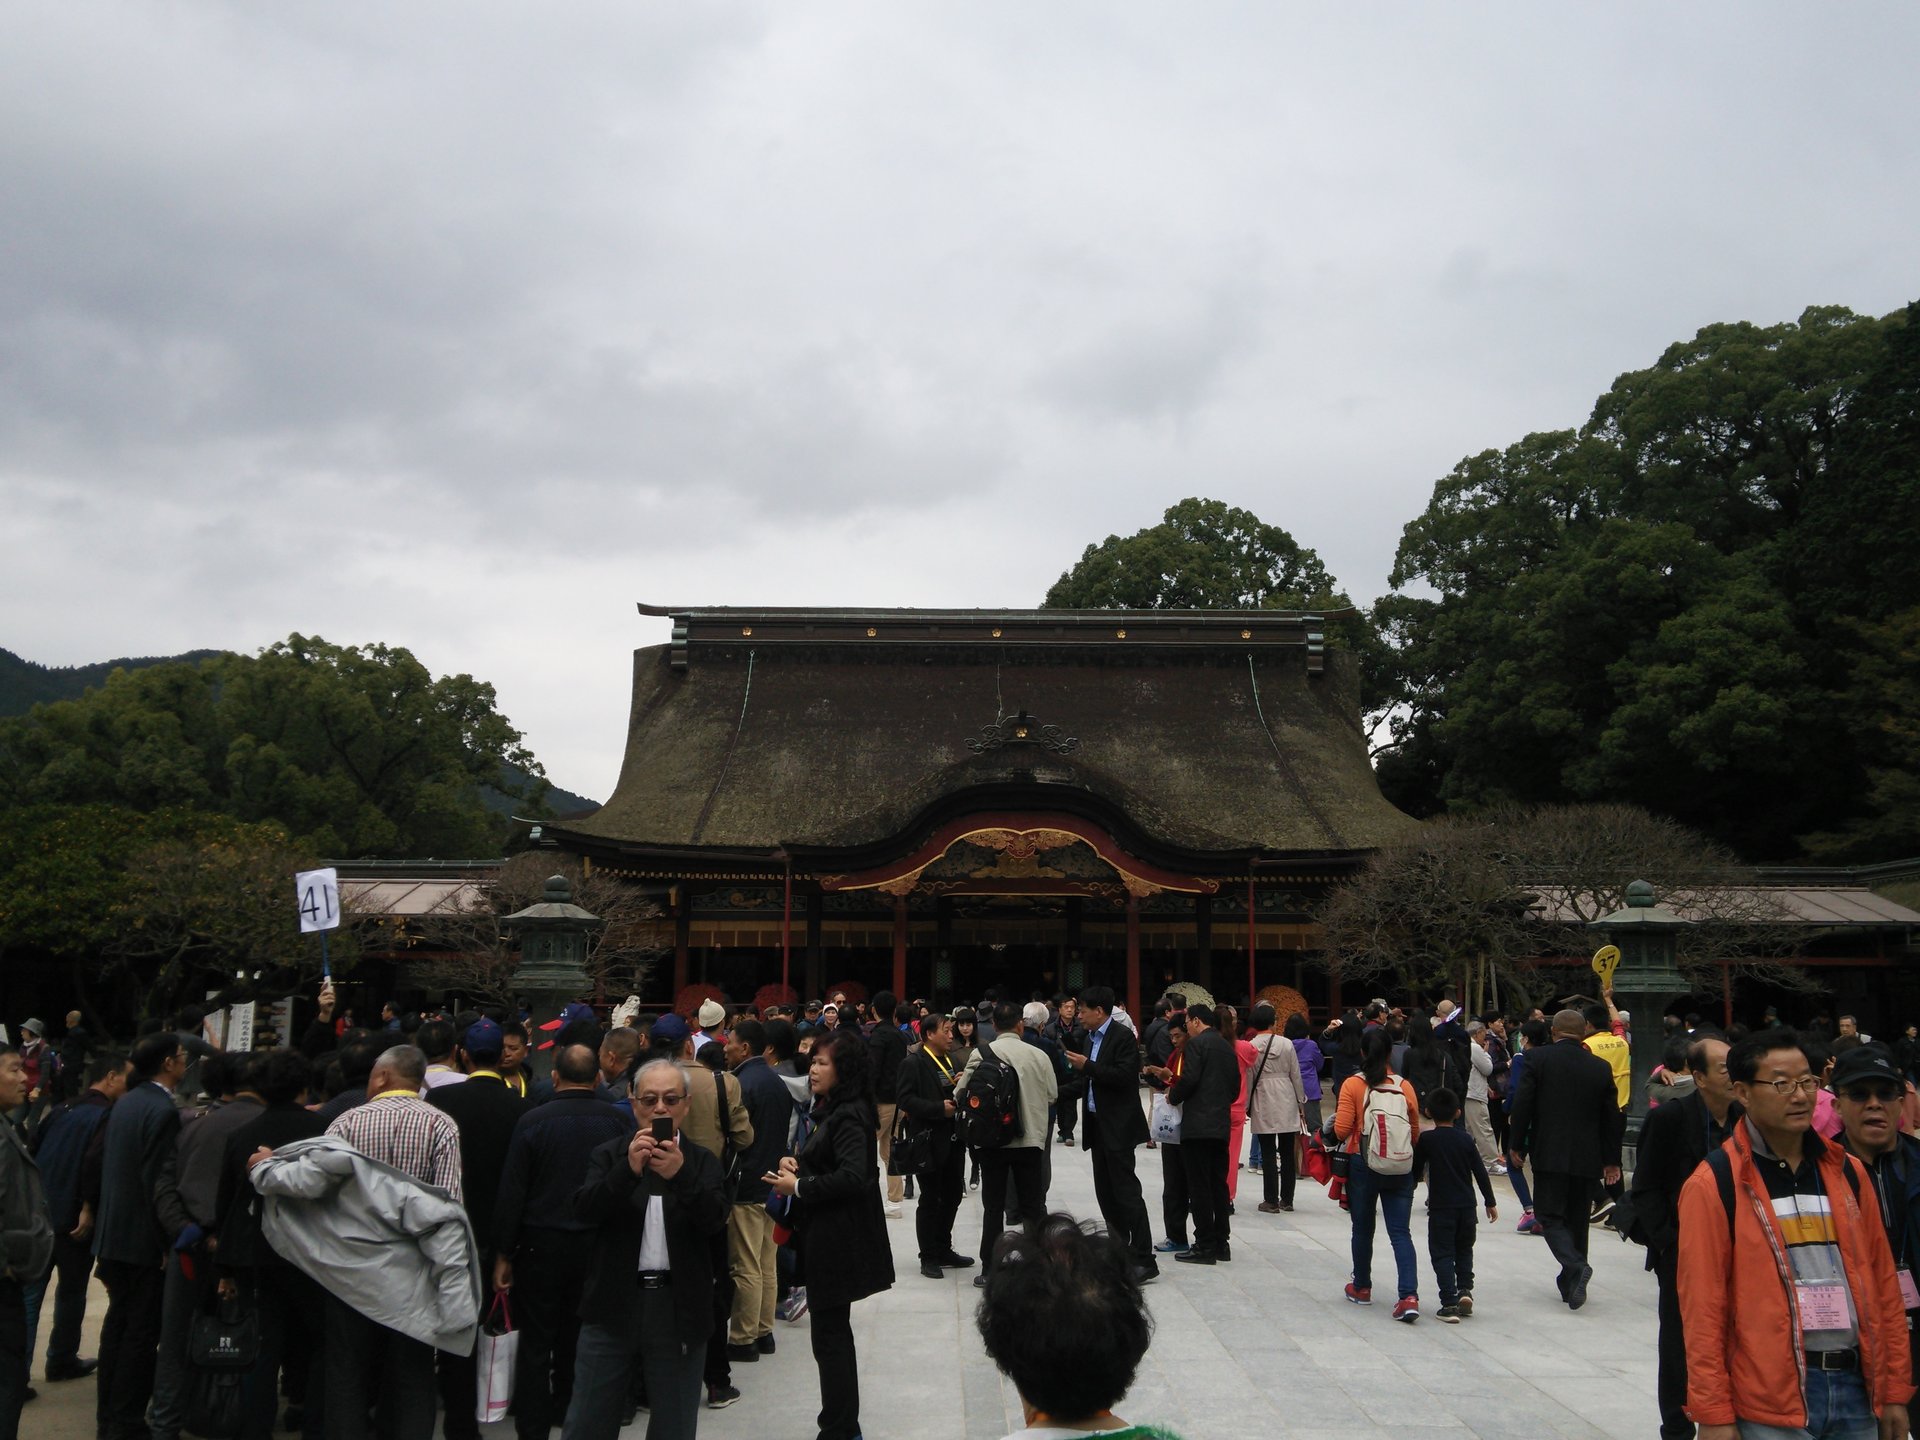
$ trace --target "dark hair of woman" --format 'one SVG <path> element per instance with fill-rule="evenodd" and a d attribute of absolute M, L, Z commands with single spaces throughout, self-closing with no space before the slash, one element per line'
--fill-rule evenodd
<path fill-rule="evenodd" d="M 1364 1042 L 1362 1075 L 1368 1087 L 1377 1087 L 1386 1083 L 1390 1066 L 1391 1040 L 1383 1028 L 1368 1035 Z"/>
<path fill-rule="evenodd" d="M 1022 1232 L 1009 1232 L 1000 1239 L 976 1319 L 987 1353 L 1013 1381 L 1025 1405 L 1055 1422 L 1081 1422 L 1104 1414 L 1129 1391 L 1154 1329 L 1126 1247 L 1102 1231 L 1055 1213 Z"/>
<path fill-rule="evenodd" d="M 823 1050 L 832 1057 L 836 1077 L 832 1090 L 820 1098 L 815 1114 L 822 1116 L 827 1109 L 861 1100 L 871 1107 L 874 1101 L 874 1079 L 872 1061 L 866 1038 L 851 1026 L 833 1033 L 816 1044 L 816 1054 Z"/>
<path fill-rule="evenodd" d="M 1363 1027 L 1358 1013 L 1350 1010 L 1343 1017 L 1337 1036 L 1338 1047 L 1351 1061 L 1358 1062 L 1363 1059 Z"/>
<path fill-rule="evenodd" d="M 1289 1015 L 1285 1023 L 1284 1034 L 1291 1042 L 1307 1038 L 1309 1031 L 1307 1019 L 1303 1013 L 1295 1012 Z"/>

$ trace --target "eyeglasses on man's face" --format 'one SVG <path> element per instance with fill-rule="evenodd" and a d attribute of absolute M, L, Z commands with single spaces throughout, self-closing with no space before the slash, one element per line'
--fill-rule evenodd
<path fill-rule="evenodd" d="M 632 1095 L 633 1104 L 645 1109 L 667 1109 L 677 1105 L 687 1098 L 686 1092 L 637 1092 Z"/>
<path fill-rule="evenodd" d="M 1783 1097 L 1790 1097 L 1796 1093 L 1811 1096 L 1817 1093 L 1820 1087 L 1819 1079 L 1810 1074 L 1796 1078 L 1779 1078 L 1768 1080 L 1756 1080 L 1750 1083 L 1756 1086 L 1767 1086 Z"/>

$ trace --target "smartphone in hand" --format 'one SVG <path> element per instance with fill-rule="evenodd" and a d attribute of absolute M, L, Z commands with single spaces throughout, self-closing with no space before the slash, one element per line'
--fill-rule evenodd
<path fill-rule="evenodd" d="M 668 1116 L 655 1116 L 651 1122 L 651 1129 L 652 1137 L 658 1142 L 669 1142 L 673 1140 L 674 1128 L 672 1118 Z"/>

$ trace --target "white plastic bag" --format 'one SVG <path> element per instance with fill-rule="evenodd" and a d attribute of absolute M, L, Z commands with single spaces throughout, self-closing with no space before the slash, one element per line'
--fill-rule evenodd
<path fill-rule="evenodd" d="M 492 1423 L 506 1419 L 513 1399 L 515 1366 L 520 1335 L 512 1326 L 506 1293 L 497 1295 L 478 1337 L 476 1354 L 477 1390 L 476 1419 L 481 1423 Z"/>
<path fill-rule="evenodd" d="M 1154 1141 L 1161 1144 L 1180 1144 L 1181 1135 L 1182 1107 L 1170 1102 L 1164 1093 L 1156 1092 L 1152 1095 L 1150 1107 L 1150 1133 Z"/>

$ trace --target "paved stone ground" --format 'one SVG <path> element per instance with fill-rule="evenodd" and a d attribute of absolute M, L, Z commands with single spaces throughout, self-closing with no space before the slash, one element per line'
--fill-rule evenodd
<path fill-rule="evenodd" d="M 1591 1299 L 1577 1315 L 1558 1301 L 1545 1242 L 1513 1232 L 1519 1214 L 1504 1181 L 1496 1181 L 1502 1220 L 1478 1232 L 1475 1317 L 1458 1325 L 1440 1324 L 1419 1206 L 1414 1215 L 1426 1316 L 1413 1326 L 1391 1322 L 1386 1303 L 1356 1308 L 1341 1296 L 1350 1269 L 1347 1216 L 1303 1179 L 1293 1215 L 1260 1215 L 1258 1177 L 1243 1171 L 1231 1264 L 1209 1268 L 1163 1265 L 1163 1279 L 1148 1288 L 1157 1333 L 1136 1385 L 1117 1411 L 1130 1420 L 1158 1422 L 1190 1440 L 1245 1436 L 1516 1440 L 1561 1436 L 1585 1440 L 1656 1432 L 1655 1288 L 1638 1249 L 1595 1231 Z M 934 1283 L 918 1275 L 910 1201 L 901 1220 L 889 1222 L 899 1279 L 893 1290 L 854 1307 L 866 1433 L 876 1439 L 994 1440 L 1019 1426 L 1018 1397 L 988 1361 L 972 1325 L 977 1294 L 964 1271 Z M 702 1413 L 700 1432 L 713 1440 L 808 1440 L 819 1395 L 804 1321 L 776 1324 L 779 1352 L 733 1370 L 744 1399 L 724 1411 Z M 94 1385 L 90 1380 L 46 1386 L 23 1418 L 22 1434 L 41 1440 L 92 1440 Z M 1097 1219 L 1084 1152 L 1055 1148 L 1051 1207 Z M 980 1207 L 971 1195 L 961 1211 L 955 1238 L 963 1254 L 977 1251 Z M 1140 1167 L 1157 1224 L 1158 1158 L 1143 1149 Z M 85 1353 L 92 1352 L 105 1299 L 96 1286 Z M 1383 1230 L 1376 1246 L 1376 1279 L 1392 1272 Z M 484 1428 L 489 1440 L 512 1440 L 509 1423 Z M 622 1440 L 644 1434 L 644 1415 Z"/>

